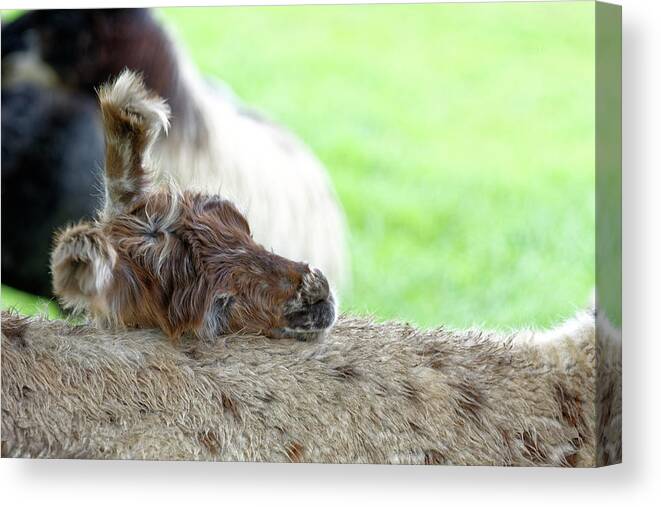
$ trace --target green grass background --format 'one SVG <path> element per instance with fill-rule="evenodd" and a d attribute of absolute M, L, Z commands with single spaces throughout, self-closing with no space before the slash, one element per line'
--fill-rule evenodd
<path fill-rule="evenodd" d="M 411 321 L 420 325 L 483 326 L 501 328 L 550 325 L 586 305 L 594 282 L 594 84 L 594 6 L 591 2 L 557 3 L 259 7 L 163 9 L 158 14 L 176 33 L 204 73 L 223 79 L 245 100 L 291 128 L 307 142 L 327 166 L 349 220 L 353 284 L 342 298 L 343 310 Z M 15 293 L 3 288 L 3 306 L 16 303 Z"/>

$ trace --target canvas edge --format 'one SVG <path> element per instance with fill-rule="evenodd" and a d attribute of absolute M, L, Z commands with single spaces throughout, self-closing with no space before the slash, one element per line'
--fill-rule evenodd
<path fill-rule="evenodd" d="M 600 466 L 622 463 L 622 379 L 621 375 L 622 293 L 622 7 L 618 5 L 595 1 L 595 213 L 596 243 L 595 247 L 596 289 L 596 376 L 595 423 L 597 440 L 595 447 L 595 465 Z"/>

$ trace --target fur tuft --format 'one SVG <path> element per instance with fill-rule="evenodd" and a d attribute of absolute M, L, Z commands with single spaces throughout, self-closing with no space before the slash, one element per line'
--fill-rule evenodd
<path fill-rule="evenodd" d="M 118 75 L 116 79 L 101 87 L 98 93 L 102 116 L 106 146 L 105 167 L 106 198 L 104 213 L 106 217 L 119 213 L 132 205 L 149 191 L 153 183 L 153 176 L 149 170 L 150 152 L 160 133 L 168 131 L 170 110 L 164 100 L 147 89 L 140 75 L 125 69 Z"/>
<path fill-rule="evenodd" d="M 135 72 L 125 69 L 112 81 L 102 86 L 98 93 L 101 106 L 103 113 L 113 108 L 142 118 L 148 130 L 156 136 L 163 130 L 166 134 L 169 128 L 170 108 L 164 100 L 148 90 L 145 85 L 142 76 Z"/>
<path fill-rule="evenodd" d="M 59 297 L 59 301 L 63 307 L 78 312 L 83 312 L 89 308 L 89 300 L 98 299 L 103 292 L 110 284 L 112 280 L 112 272 L 116 263 L 117 255 L 113 247 L 94 226 L 84 223 L 80 223 L 62 230 L 57 234 L 55 242 L 56 246 L 51 257 L 51 271 L 53 275 L 53 290 Z"/>

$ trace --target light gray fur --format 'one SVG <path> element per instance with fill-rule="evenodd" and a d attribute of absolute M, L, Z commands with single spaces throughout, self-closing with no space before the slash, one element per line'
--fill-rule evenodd
<path fill-rule="evenodd" d="M 420 330 L 405 324 L 378 324 L 364 318 L 343 317 L 322 344 L 248 336 L 229 336 L 213 342 L 184 342 L 176 348 L 155 331 L 103 331 L 90 326 L 72 326 L 60 321 L 26 320 L 4 313 L 2 325 L 2 455 L 9 457 L 330 462 L 335 463 L 404 463 L 411 464 L 596 466 L 621 460 L 620 424 L 621 407 L 619 343 L 615 339 L 596 342 L 594 317 L 587 313 L 548 333 L 521 331 L 507 335 L 476 330 Z M 616 424 L 595 424 L 595 404 L 602 406 Z M 596 393 L 598 348 L 601 352 L 599 400 Z"/>

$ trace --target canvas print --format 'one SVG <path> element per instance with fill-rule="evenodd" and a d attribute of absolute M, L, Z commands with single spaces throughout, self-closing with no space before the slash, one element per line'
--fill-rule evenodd
<path fill-rule="evenodd" d="M 251 461 L 306 463 L 595 467 L 621 462 L 621 8 L 598 2 L 468 3 L 8 11 L 2 13 L 2 458 L 38 458 Z"/>

